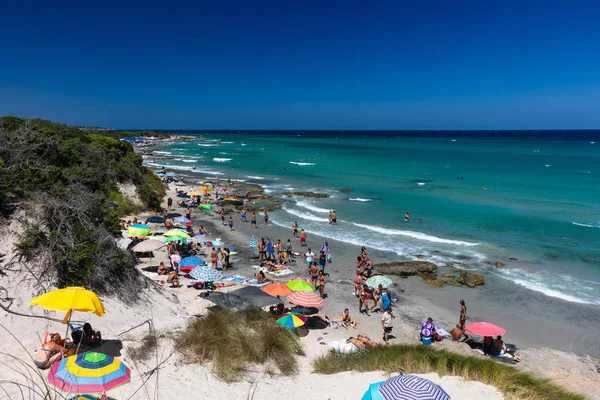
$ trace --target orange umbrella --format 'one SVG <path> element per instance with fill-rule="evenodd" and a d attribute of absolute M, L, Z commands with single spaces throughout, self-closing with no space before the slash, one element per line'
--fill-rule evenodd
<path fill-rule="evenodd" d="M 273 283 L 262 288 L 262 291 L 272 296 L 287 296 L 289 295 L 293 292 L 290 288 L 283 284 L 279 283 Z"/>

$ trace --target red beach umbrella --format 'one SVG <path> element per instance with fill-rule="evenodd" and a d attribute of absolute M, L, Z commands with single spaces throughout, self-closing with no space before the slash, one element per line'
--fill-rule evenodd
<path fill-rule="evenodd" d="M 293 304 L 305 307 L 313 307 L 317 308 L 325 306 L 324 300 L 314 292 L 301 291 L 297 291 L 287 297 L 287 301 Z"/>
<path fill-rule="evenodd" d="M 500 327 L 488 322 L 474 322 L 464 329 L 473 334 L 483 336 L 494 336 L 505 335 L 506 329 Z"/>

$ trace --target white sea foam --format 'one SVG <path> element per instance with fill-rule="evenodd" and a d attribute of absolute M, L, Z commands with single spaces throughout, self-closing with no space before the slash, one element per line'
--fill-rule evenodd
<path fill-rule="evenodd" d="M 199 146 L 206 147 L 214 147 L 219 145 L 217 144 L 213 144 L 201 143 L 196 144 Z"/>
<path fill-rule="evenodd" d="M 190 163 L 195 163 L 196 161 L 197 160 L 189 159 L 185 159 L 187 160 L 182 160 L 183 162 Z"/>
<path fill-rule="evenodd" d="M 352 223 L 353 225 L 370 230 L 375 232 L 382 233 L 386 235 L 398 235 L 410 237 L 417 239 L 431 242 L 449 244 L 463 246 L 476 246 L 480 244 L 478 243 L 469 242 L 463 241 L 453 240 L 440 238 L 422 233 L 418 232 L 401 230 L 391 229 L 378 226 L 369 225 L 356 223 Z"/>
<path fill-rule="evenodd" d="M 299 210 L 293 209 L 284 208 L 285 211 L 290 214 L 301 218 L 305 220 L 308 220 L 318 222 L 328 222 L 328 218 L 324 218 L 318 217 L 312 214 L 303 212 Z"/>
<path fill-rule="evenodd" d="M 553 297 L 576 303 L 600 305 L 600 298 L 598 295 L 599 285 L 595 282 L 585 281 L 570 277 L 565 284 L 563 275 L 550 275 L 544 276 L 519 269 L 502 268 L 494 270 L 496 274 L 515 283 L 528 289 L 542 293 L 550 297 Z"/>
<path fill-rule="evenodd" d="M 241 142 L 241 146 L 245 146 L 248 144 L 242 143 Z"/>
<path fill-rule="evenodd" d="M 252 179 L 258 180 L 262 180 L 266 178 L 259 176 L 252 176 L 248 175 L 245 177 Z"/>
<path fill-rule="evenodd" d="M 154 154 L 156 154 L 171 155 L 172 153 L 173 152 L 166 151 L 153 151 Z"/>
<path fill-rule="evenodd" d="M 312 166 L 316 165 L 315 163 L 299 162 L 290 161 L 289 163 L 301 166 Z"/>
<path fill-rule="evenodd" d="M 420 182 L 417 182 L 417 183 L 419 186 L 423 186 L 427 183 Z"/>
<path fill-rule="evenodd" d="M 234 142 L 226 141 L 224 142 L 220 142 L 223 144 L 234 144 Z"/>
<path fill-rule="evenodd" d="M 372 199 L 364 198 L 349 198 L 350 201 L 364 202 L 368 202 L 372 201 Z"/>
<path fill-rule="evenodd" d="M 455 142 L 458 140 L 454 139 L 450 141 Z"/>
<path fill-rule="evenodd" d="M 233 160 L 230 158 L 213 158 L 213 161 L 218 162 L 227 162 Z"/>
<path fill-rule="evenodd" d="M 600 228 L 600 222 L 595 224 L 593 223 L 587 224 L 583 223 L 579 223 L 571 221 L 572 223 L 573 224 L 579 226 L 591 228 Z"/>
<path fill-rule="evenodd" d="M 296 201 L 296 205 L 318 213 L 327 213 L 331 210 L 325 209 L 315 206 L 309 202 L 307 201 L 301 200 Z"/>
<path fill-rule="evenodd" d="M 547 167 L 547 168 L 552 166 L 548 164 L 544 166 Z"/>

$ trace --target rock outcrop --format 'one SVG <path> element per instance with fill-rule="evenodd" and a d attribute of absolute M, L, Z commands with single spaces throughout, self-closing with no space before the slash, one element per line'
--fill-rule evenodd
<path fill-rule="evenodd" d="M 374 269 L 379 273 L 387 275 L 397 275 L 410 276 L 420 274 L 429 274 L 437 272 L 437 266 L 431 262 L 419 261 L 404 261 L 402 262 L 396 262 L 376 264 L 374 265 Z"/>
<path fill-rule="evenodd" d="M 460 276 L 457 281 L 462 284 L 463 284 L 472 288 L 480 285 L 484 285 L 485 282 L 483 276 L 479 274 L 473 272 L 465 271 L 461 271 Z"/>

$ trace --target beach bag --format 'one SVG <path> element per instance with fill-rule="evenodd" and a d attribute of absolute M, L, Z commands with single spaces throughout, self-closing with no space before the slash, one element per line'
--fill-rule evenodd
<path fill-rule="evenodd" d="M 211 247 L 213 246 L 212 241 L 206 241 L 206 246 Z"/>
<path fill-rule="evenodd" d="M 84 335 L 83 331 L 81 330 L 73 330 L 71 334 L 73 343 L 76 344 L 78 344 L 82 343 Z"/>
<path fill-rule="evenodd" d="M 331 253 L 329 253 L 327 258 L 328 262 L 328 263 L 332 263 L 332 258 Z"/>
<path fill-rule="evenodd" d="M 426 336 L 428 337 L 423 336 L 421 339 L 422 343 L 427 346 L 431 345 L 432 341 L 432 337 L 430 336 Z"/>

